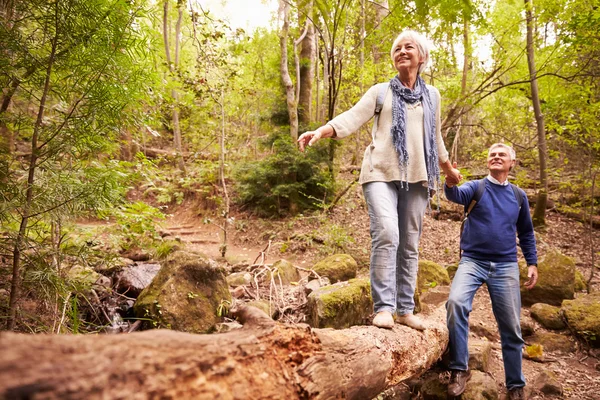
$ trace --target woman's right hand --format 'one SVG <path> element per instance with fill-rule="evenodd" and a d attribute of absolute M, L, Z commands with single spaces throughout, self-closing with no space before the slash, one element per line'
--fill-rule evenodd
<path fill-rule="evenodd" d="M 314 131 L 308 131 L 304 133 L 298 138 L 298 142 L 300 151 L 304 152 L 305 149 L 307 145 L 311 146 L 322 137 L 322 132 L 318 129 Z"/>

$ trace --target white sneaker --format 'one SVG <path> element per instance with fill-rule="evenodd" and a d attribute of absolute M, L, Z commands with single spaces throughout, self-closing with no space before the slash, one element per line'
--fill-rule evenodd
<path fill-rule="evenodd" d="M 406 315 L 398 316 L 397 318 L 397 322 L 417 330 L 424 330 L 427 328 L 426 327 L 422 320 L 418 317 L 413 314 L 404 314 Z"/>
<path fill-rule="evenodd" d="M 393 317 L 391 313 L 387 311 L 382 311 L 377 313 L 373 320 L 373 325 L 382 328 L 386 328 L 391 329 L 394 325 L 394 321 Z"/>

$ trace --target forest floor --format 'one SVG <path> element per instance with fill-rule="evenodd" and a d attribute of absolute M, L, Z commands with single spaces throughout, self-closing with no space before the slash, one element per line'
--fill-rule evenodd
<path fill-rule="evenodd" d="M 369 222 L 360 187 L 356 185 L 346 195 L 344 200 L 330 213 L 281 219 L 262 219 L 238 210 L 231 213 L 235 219 L 228 232 L 228 244 L 226 256 L 222 258 L 219 250 L 222 240 L 222 230 L 215 224 L 207 224 L 187 206 L 177 207 L 166 221 L 164 229 L 172 235 L 180 238 L 187 248 L 201 252 L 217 261 L 226 262 L 230 265 L 262 262 L 270 264 L 280 259 L 286 259 L 300 267 L 307 268 L 334 252 L 345 252 L 353 255 L 359 264 L 359 275 L 368 275 L 368 256 L 370 247 Z M 531 387 L 541 370 L 553 371 L 564 388 L 564 395 L 547 395 L 532 393 L 530 399 L 600 399 L 600 351 L 587 349 L 582 343 L 577 343 L 577 351 L 566 355 L 548 354 L 554 361 L 544 364 L 525 359 L 523 365 L 524 373 Z M 550 249 L 556 249 L 576 260 L 576 267 L 587 279 L 590 275 L 593 253 L 591 242 L 600 244 L 600 230 L 591 230 L 581 223 L 549 211 L 547 215 L 547 226 L 543 231 L 537 232 L 538 252 L 541 259 Z M 440 214 L 440 218 L 434 218 L 435 211 L 425 217 L 419 257 L 447 266 L 458 261 L 458 241 L 459 223 L 447 214 Z M 487 291 L 483 288 L 476 297 L 470 321 L 471 325 L 479 325 L 498 335 Z M 504 376 L 499 339 L 493 342 L 490 374 L 498 384 L 499 391 L 504 394 Z M 591 287 L 596 291 L 600 290 L 600 274 L 596 271 Z M 401 390 L 392 397 L 382 397 L 388 399 L 410 398 L 407 392 Z M 340 244 L 342 239 L 350 240 L 350 245 Z M 529 315 L 529 309 L 523 308 L 523 315 Z"/>

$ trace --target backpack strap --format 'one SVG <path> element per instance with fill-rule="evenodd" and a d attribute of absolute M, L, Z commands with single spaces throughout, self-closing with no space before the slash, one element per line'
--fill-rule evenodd
<path fill-rule="evenodd" d="M 521 209 L 523 202 L 523 193 L 516 185 L 511 183 L 511 186 L 516 199 L 519 206 L 519 210 Z"/>
<path fill-rule="evenodd" d="M 465 224 L 470 213 L 476 205 L 481 199 L 485 191 L 486 185 L 486 179 L 484 178 L 477 181 L 477 187 L 475 192 L 469 204 L 465 206 L 464 215 L 461 221 L 460 229 L 459 252 L 459 258 L 462 257 L 462 248 L 460 248 L 460 244 L 462 240 L 462 236 Z"/>
<path fill-rule="evenodd" d="M 370 145 L 369 159 L 370 167 L 370 171 L 373 171 L 373 166 L 372 157 L 371 153 L 374 148 L 375 136 L 378 128 L 378 124 L 380 113 L 382 109 L 383 105 L 389 86 L 389 82 L 384 82 L 377 85 L 379 86 L 378 91 L 374 113 L 374 121 L 372 129 L 372 141 Z"/>

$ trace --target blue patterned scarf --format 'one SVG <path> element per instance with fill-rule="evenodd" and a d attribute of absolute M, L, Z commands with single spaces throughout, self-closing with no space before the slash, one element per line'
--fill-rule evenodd
<path fill-rule="evenodd" d="M 418 75 L 414 90 L 409 89 L 402 84 L 398 76 L 395 76 L 390 82 L 393 96 L 392 103 L 392 125 L 391 130 L 392 140 L 398 155 L 399 163 L 404 182 L 408 182 L 407 173 L 407 167 L 409 160 L 409 155 L 407 150 L 406 127 L 407 104 L 413 104 L 420 100 L 422 104 L 424 116 L 424 144 L 428 182 L 428 191 L 430 195 L 435 188 L 435 184 L 440 180 L 440 172 L 438 156 L 436 125 L 436 111 L 433 106 L 430 94 L 423 79 Z M 408 183 L 405 188 L 408 190 Z"/>

